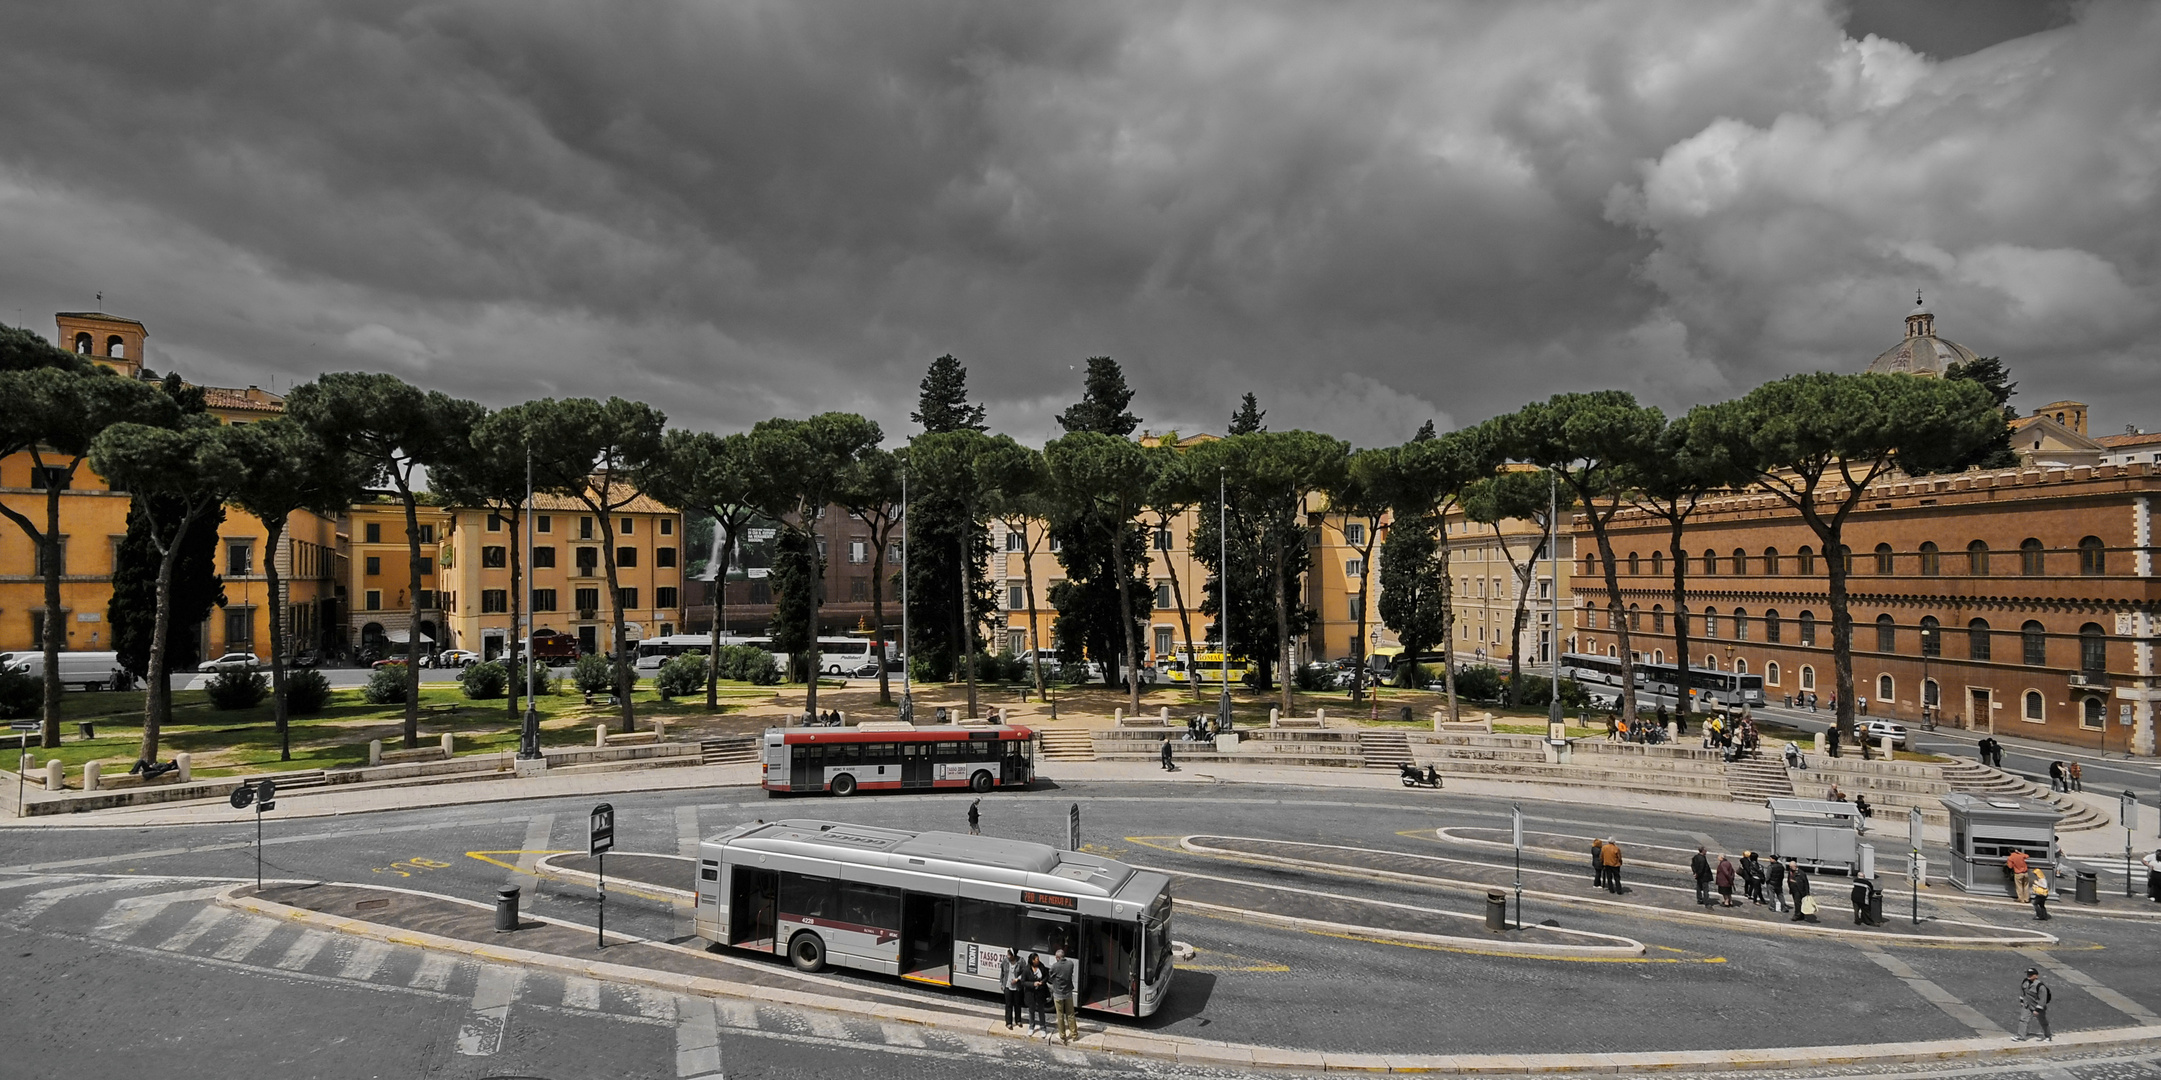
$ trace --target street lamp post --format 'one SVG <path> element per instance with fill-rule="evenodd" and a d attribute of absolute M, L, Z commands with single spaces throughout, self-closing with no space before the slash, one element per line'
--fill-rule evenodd
<path fill-rule="evenodd" d="M 1557 531 L 1557 478 L 1549 473 L 1549 508 L 1547 538 L 1549 557 L 1549 625 L 1547 643 L 1551 661 L 1551 675 L 1549 699 L 1549 739 L 1565 739 L 1565 721 L 1561 695 L 1561 672 L 1558 612 L 1559 608 Z M 1520 923 L 1520 894 L 1518 909 Z"/>
<path fill-rule="evenodd" d="M 914 709 L 912 698 L 912 640 L 909 615 L 909 527 L 907 481 L 909 472 L 904 468 L 902 472 L 902 553 L 903 657 L 903 693 L 899 708 L 899 721 L 913 725 Z"/>
<path fill-rule="evenodd" d="M 525 710 L 522 719 L 519 758 L 526 760 L 541 759 L 538 716 L 534 701 L 535 674 L 533 670 L 535 662 L 532 649 L 533 601 L 533 577 L 532 573 L 533 527 L 532 455 L 529 442 L 526 447 L 527 467 L 527 490 L 524 508 L 525 525 L 524 582 L 526 595 L 522 615 L 524 619 L 523 654 L 526 687 Z"/>
<path fill-rule="evenodd" d="M 1230 617 L 1228 587 L 1227 500 L 1227 470 L 1219 467 L 1219 570 L 1218 574 L 1219 612 L 1219 636 L 1221 643 L 1219 718 L 1218 727 L 1226 731 L 1232 727 L 1232 703 L 1229 685 L 1231 656 Z"/>

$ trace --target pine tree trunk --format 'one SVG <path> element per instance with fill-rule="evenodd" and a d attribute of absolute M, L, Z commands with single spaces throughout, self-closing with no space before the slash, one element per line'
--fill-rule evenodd
<path fill-rule="evenodd" d="M 517 661 L 522 655 L 523 638 L 518 633 L 523 615 L 524 598 L 522 553 L 520 549 L 517 510 L 512 510 L 509 523 L 510 607 L 512 618 L 505 649 L 506 667 L 509 676 L 506 696 L 508 719 L 515 725 L 521 720 L 518 704 L 521 694 L 525 689 Z M 526 665 L 530 665 L 530 658 L 526 658 Z"/>
<path fill-rule="evenodd" d="M 1584 500 L 1592 525 L 1603 566 L 1603 575 L 1608 588 L 1609 606 L 1609 619 L 1613 622 L 1618 641 L 1617 652 L 1621 667 L 1622 717 L 1633 729 L 1638 714 L 1634 683 L 1635 664 L 1629 630 L 1619 599 L 1620 594 L 1617 568 L 1614 564 L 1610 537 L 1590 498 L 1586 496 Z M 1619 506 L 1616 497 L 1615 510 Z"/>
<path fill-rule="evenodd" d="M 1174 603 L 1178 611 L 1187 659 L 1188 683 L 1198 701 L 1205 700 L 1196 668 L 1197 658 L 1192 639 L 1189 610 L 1182 596 L 1182 585 L 1171 553 L 1165 552 L 1164 564 L 1172 587 Z M 1164 529 L 1168 532 L 1168 519 L 1164 520 Z"/>
<path fill-rule="evenodd" d="M 1124 556 L 1125 526 L 1123 522 L 1113 522 L 1113 560 L 1120 605 L 1119 620 L 1124 640 L 1124 651 L 1127 663 L 1127 677 L 1129 693 L 1129 714 L 1137 715 L 1139 710 L 1139 688 L 1136 645 L 1131 614 L 1129 565 Z"/>
<path fill-rule="evenodd" d="M 192 523 L 194 515 L 189 513 L 181 522 L 171 542 L 160 546 L 160 564 L 155 586 L 153 632 L 147 667 L 149 677 L 142 736 L 137 755 L 139 761 L 156 762 L 162 723 L 170 709 L 170 678 L 165 669 L 171 622 L 171 582 L 178 556 L 188 528 Z M 150 517 L 150 532 L 153 542 L 157 544 L 157 521 Z"/>
<path fill-rule="evenodd" d="M 46 498 L 47 522 L 43 535 L 32 539 L 42 546 L 45 555 L 42 575 L 45 611 L 44 632 L 42 636 L 44 722 L 41 733 L 41 745 L 48 749 L 59 748 L 63 689 L 58 657 L 68 629 L 64 621 L 61 592 L 63 549 L 60 531 L 60 499 L 64 485 L 48 475 Z M 42 468 L 42 456 L 33 453 L 33 462 Z"/>
<path fill-rule="evenodd" d="M 1676 519 L 1670 521 L 1669 554 L 1673 558 L 1672 593 L 1674 602 L 1676 661 L 1680 679 L 1676 693 L 1676 712 L 1694 713 L 1693 681 L 1689 671 L 1689 612 L 1686 602 L 1686 553 L 1683 547 L 1682 523 Z"/>
<path fill-rule="evenodd" d="M 885 577 L 882 571 L 885 547 L 890 541 L 890 528 L 883 534 L 874 533 L 872 538 L 875 548 L 871 553 L 872 572 L 871 582 L 879 700 L 881 706 L 893 706 L 885 650 L 883 611 L 883 588 Z"/>
<path fill-rule="evenodd" d="M 405 511 L 409 554 L 409 593 L 406 662 L 407 693 L 403 731 L 403 747 L 409 749 L 418 748 L 418 720 L 420 697 L 421 573 L 421 545 L 417 515 L 417 500 L 401 474 L 397 480 Z"/>
<path fill-rule="evenodd" d="M 275 521 L 265 520 L 266 540 L 263 564 L 269 590 L 269 627 L 271 643 L 272 699 L 275 726 L 279 736 L 281 762 L 291 760 L 286 679 L 286 645 L 284 628 L 283 577 L 276 563 L 286 523 L 284 518 Z"/>
<path fill-rule="evenodd" d="M 805 715 L 813 718 L 817 715 L 821 657 L 819 645 L 819 612 L 824 570 L 824 559 L 818 548 L 815 529 L 817 507 L 810 507 L 803 511 L 809 543 L 807 555 L 811 568 L 808 602 L 806 666 L 807 683 Z"/>
<path fill-rule="evenodd" d="M 1450 722 L 1461 722 L 1460 705 L 1457 691 L 1453 650 L 1455 616 L 1453 605 L 1452 551 L 1449 541 L 1445 513 L 1438 522 L 1438 555 L 1442 581 L 1443 620 L 1442 647 L 1446 696 Z M 1415 658 L 1412 662 L 1415 669 Z"/>
<path fill-rule="evenodd" d="M 1288 607 L 1286 575 L 1285 530 L 1277 529 L 1274 543 L 1273 566 L 1275 612 L 1282 669 L 1279 684 L 1279 699 L 1282 716 L 1290 716 L 1293 712 L 1292 693 L 1294 685 L 1293 647 L 1288 630 Z"/>
<path fill-rule="evenodd" d="M 613 666 L 614 684 L 622 718 L 622 734 L 635 732 L 635 715 L 632 693 L 634 685 L 634 669 L 627 642 L 627 617 L 623 605 L 613 541 L 613 531 L 609 508 L 595 508 L 601 520 L 602 557 L 612 619 L 614 661 Z"/>

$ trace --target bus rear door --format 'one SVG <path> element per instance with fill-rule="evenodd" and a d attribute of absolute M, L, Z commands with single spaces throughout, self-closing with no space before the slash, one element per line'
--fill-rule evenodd
<path fill-rule="evenodd" d="M 954 902 L 951 897 L 910 892 L 903 896 L 901 958 L 900 973 L 904 979 L 950 986 L 954 948 L 953 915 Z"/>
<path fill-rule="evenodd" d="M 934 744 L 921 742 L 906 742 L 897 747 L 901 752 L 901 786 L 903 790 L 933 788 L 936 774 L 936 766 L 932 751 Z"/>
<path fill-rule="evenodd" d="M 741 866 L 732 867 L 727 943 L 769 953 L 776 951 L 775 933 L 778 891 L 777 872 Z"/>
<path fill-rule="evenodd" d="M 1137 927 L 1133 922 L 1092 918 L 1083 919 L 1086 944 L 1085 973 L 1080 1003 L 1085 1007 L 1130 1015 L 1134 1012 L 1138 974 Z"/>

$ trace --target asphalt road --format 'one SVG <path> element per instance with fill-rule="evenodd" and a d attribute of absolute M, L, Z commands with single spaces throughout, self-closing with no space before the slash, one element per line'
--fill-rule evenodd
<path fill-rule="evenodd" d="M 771 1008 L 714 1012 L 712 1003 L 516 972 L 341 938 L 315 942 L 298 929 L 206 906 L 201 893 L 219 880 L 254 876 L 253 829 L 205 827 L 8 832 L 0 883 L 0 935 L 18 959 L 0 979 L 17 1018 L 47 1037 L 16 1043 L 27 1074 L 117 1075 L 184 1059 L 224 1073 L 254 1065 L 319 1076 L 687 1076 L 722 1058 L 731 1076 L 890 1075 L 904 1056 L 965 1077 L 1037 1061 L 1069 1071 L 1191 1072 L 1017 1044 L 962 1040 Z M 2023 954 L 1996 947 L 1859 947 L 1846 941 L 1735 930 L 1649 912 L 1534 900 L 1528 918 L 1638 938 L 1651 948 L 1641 961 L 1583 963 L 1390 945 L 1181 913 L 1174 934 L 1200 950 L 1179 972 L 1168 1009 L 1141 1027 L 1208 1038 L 1355 1051 L 1476 1052 L 1639 1050 L 1955 1038 L 2014 1025 L 2013 986 L 2028 963 L 2045 963 L 2056 988 L 2058 1030 L 2118 1026 L 2161 1013 L 2161 982 L 2151 978 L 2151 937 L 2159 924 L 2068 912 L 2049 925 L 2064 944 Z M 1212 859 L 1174 850 L 1178 835 L 1212 833 L 1492 859 L 1492 850 L 1439 844 L 1433 828 L 1506 826 L 1506 804 L 1431 792 L 1095 784 L 985 798 L 986 833 L 1053 842 L 1076 802 L 1089 848 L 1135 862 L 1435 908 L 1477 911 L 1478 895 Z M 516 875 L 520 852 L 582 848 L 588 800 L 534 802 L 265 823 L 265 876 L 376 882 L 485 901 L 504 882 L 524 884 L 532 911 L 588 923 L 595 913 L 592 890 Z M 944 795 L 775 801 L 735 790 L 617 795 L 618 849 L 666 852 L 750 817 L 813 816 L 915 828 L 961 828 L 966 800 Z M 1761 848 L 1760 826 L 1525 801 L 1534 828 L 1615 834 L 1624 844 Z M 610 929 L 688 941 L 688 917 L 667 905 L 611 891 Z M 2031 926 L 2019 908 L 1964 905 L 1941 893 L 1929 902 L 1936 914 Z M 1565 892 L 1581 868 L 1531 857 L 1548 891 Z M 1646 886 L 1681 878 L 1646 870 L 1631 879 Z"/>

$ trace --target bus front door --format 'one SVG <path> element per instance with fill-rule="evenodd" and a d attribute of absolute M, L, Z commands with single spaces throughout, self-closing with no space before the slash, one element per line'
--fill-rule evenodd
<path fill-rule="evenodd" d="M 776 949 L 777 872 L 739 866 L 732 869 L 727 943 L 769 953 Z"/>
<path fill-rule="evenodd" d="M 1133 922 L 1087 919 L 1085 923 L 1085 971 L 1080 1001 L 1083 1007 L 1130 1015 L 1134 1012 L 1138 973 L 1137 934 Z"/>
<path fill-rule="evenodd" d="M 953 959 L 953 902 L 952 898 L 909 892 L 903 898 L 901 946 L 901 975 L 906 979 L 951 986 L 951 966 Z"/>

